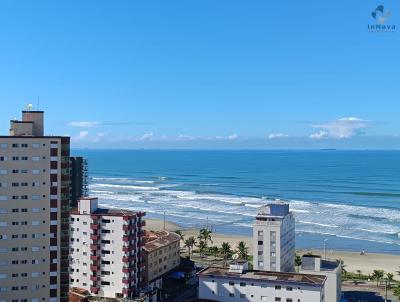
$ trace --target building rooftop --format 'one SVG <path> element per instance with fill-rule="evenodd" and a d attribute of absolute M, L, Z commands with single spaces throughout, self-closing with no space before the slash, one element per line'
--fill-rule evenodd
<path fill-rule="evenodd" d="M 243 274 L 229 272 L 229 268 L 213 267 L 208 267 L 203 270 L 199 272 L 199 276 L 207 276 L 216 278 L 221 277 L 235 278 L 241 280 L 250 280 L 271 282 L 280 283 L 291 284 L 289 283 L 298 284 L 302 284 L 312 286 L 323 286 L 327 276 L 321 275 L 305 274 L 291 273 L 281 272 L 259 271 L 248 271 L 241 273 Z"/>
<path fill-rule="evenodd" d="M 99 215 L 108 216 L 106 215 L 113 216 L 130 216 L 135 215 L 139 212 L 128 210 L 122 209 L 102 208 L 97 208 L 95 211 L 90 214 L 88 212 L 88 215 Z M 80 215 L 78 209 L 73 209 L 72 211 L 71 209 L 71 214 L 76 215 Z"/>
<path fill-rule="evenodd" d="M 180 240 L 180 236 L 175 233 L 166 231 L 145 231 L 145 242 L 144 250 L 148 252 L 151 252 L 160 248 L 170 245 L 172 243 L 181 241 Z"/>

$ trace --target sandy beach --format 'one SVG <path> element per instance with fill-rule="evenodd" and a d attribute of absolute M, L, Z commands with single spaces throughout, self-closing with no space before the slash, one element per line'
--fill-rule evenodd
<path fill-rule="evenodd" d="M 397 273 L 400 269 L 400 255 L 379 254 L 369 253 L 361 256 L 359 252 L 337 251 L 330 249 L 326 251 L 326 257 L 332 259 L 342 259 L 346 266 L 346 271 L 357 273 L 358 269 L 363 274 L 371 274 L 376 269 L 381 269 L 388 273 L 392 273 L 395 275 L 395 279 L 400 279 Z M 244 241 L 249 248 L 249 253 L 252 253 L 252 242 L 251 237 L 236 235 L 217 234 L 212 234 L 213 245 L 220 246 L 224 242 L 229 242 L 233 248 L 237 246 L 238 242 Z M 165 223 L 161 220 L 155 219 L 146 219 L 146 229 L 157 230 L 163 229 Z M 182 230 L 182 231 L 186 238 L 191 236 L 198 237 L 198 229 L 190 229 L 188 230 Z M 174 231 L 180 229 L 179 225 L 166 221 L 165 226 L 166 230 Z M 323 256 L 323 250 L 308 249 L 306 250 L 298 250 L 299 255 L 310 252 Z"/>

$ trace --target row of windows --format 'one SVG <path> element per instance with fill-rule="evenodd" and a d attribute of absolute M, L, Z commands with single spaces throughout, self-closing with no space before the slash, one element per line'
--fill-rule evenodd
<path fill-rule="evenodd" d="M 20 174 L 18 173 L 24 174 L 28 174 L 29 172 L 29 170 L 27 169 L 13 169 L 9 171 L 13 174 Z M 38 175 L 40 174 L 40 170 L 38 169 L 34 169 L 32 170 L 31 171 L 32 175 Z M 8 170 L 6 169 L 0 169 L 0 175 L 6 175 L 8 174 Z M 51 169 L 50 172 L 52 174 L 57 174 L 58 172 L 58 170 L 56 169 Z M 46 173 L 46 169 L 42 169 L 42 172 L 45 173 Z"/>
<path fill-rule="evenodd" d="M 266 296 L 260 296 L 260 300 L 263 301 L 269 301 L 269 298 Z M 247 297 L 247 295 L 243 293 L 240 293 L 239 295 L 240 299 L 246 299 Z M 274 301 L 280 302 L 278 301 L 285 301 L 280 297 L 276 297 L 275 296 Z M 232 298 L 236 297 L 235 296 L 235 294 L 233 293 L 229 293 L 228 296 Z M 291 298 L 286 298 L 286 302 L 293 302 L 293 299 Z M 224 295 L 223 293 L 219 293 L 218 296 L 223 297 Z M 254 298 L 254 295 L 252 294 L 249 296 L 252 298 Z M 299 299 L 297 299 L 297 302 L 301 302 L 301 300 Z M 215 294 L 214 290 L 213 292 L 212 290 L 212 294 Z"/>
<path fill-rule="evenodd" d="M 11 264 L 14 265 L 26 265 L 31 264 L 36 265 L 40 263 L 40 260 L 38 259 L 33 259 L 30 261 L 29 261 L 25 259 L 23 260 L 14 260 L 8 261 L 4 260 L 0 260 L 0 267 L 2 266 L 6 266 Z M 42 262 L 45 263 L 46 261 L 46 259 L 42 259 Z"/>
<path fill-rule="evenodd" d="M 30 185 L 28 182 L 12 182 L 11 185 L 13 187 L 29 187 Z M 6 182 L 0 182 L 0 188 L 4 188 L 8 187 L 9 184 Z M 39 187 L 40 185 L 40 183 L 38 182 L 32 182 L 31 184 L 32 187 Z M 59 185 L 58 184 L 57 182 L 54 182 L 50 185 L 55 186 Z M 46 182 L 43 182 L 42 185 L 46 185 Z"/>
<path fill-rule="evenodd" d="M 29 144 L 25 143 L 20 144 L 16 143 L 14 143 L 10 145 L 12 148 L 28 148 L 29 146 Z M 0 149 L 7 149 L 9 148 L 9 144 L 7 143 L 0 143 Z M 31 146 L 34 149 L 39 149 L 41 144 L 37 143 L 32 143 Z M 56 144 L 52 143 L 51 146 L 53 148 L 57 148 L 58 146 L 58 144 Z M 44 147 L 47 145 L 44 143 L 41 145 Z"/>
<path fill-rule="evenodd" d="M 12 220 L 11 225 L 16 226 L 20 225 L 25 226 L 27 226 L 29 224 L 28 221 L 13 221 Z M 36 220 L 34 220 L 30 222 L 30 225 L 35 226 L 41 225 L 40 224 L 40 222 Z M 8 222 L 6 221 L 0 221 L 0 227 L 6 227 L 8 226 Z M 41 222 L 44 224 L 46 224 L 46 221 L 44 220 Z"/>
<path fill-rule="evenodd" d="M 6 214 L 10 212 L 15 213 L 20 213 L 18 212 L 24 213 L 28 213 L 29 209 L 27 208 L 12 208 L 11 211 L 8 209 L 4 208 L 0 208 L 0 214 Z M 30 209 L 30 212 L 34 213 L 38 213 L 40 212 L 40 208 L 37 208 L 35 207 Z M 58 212 L 58 209 L 56 208 L 50 208 L 50 211 L 53 212 Z M 46 208 L 42 208 L 42 211 L 46 211 Z"/>
<path fill-rule="evenodd" d="M 6 248 L 0 247 L 0 253 L 6 253 L 10 251 L 13 252 L 20 252 L 18 251 L 24 252 L 28 251 L 28 247 L 18 247 Z M 33 252 L 38 252 L 40 251 L 40 247 L 38 246 L 32 246 L 30 250 Z M 47 248 L 44 246 L 41 248 L 44 250 Z M 51 245 L 50 250 L 52 250 L 52 246 Z"/>
<path fill-rule="evenodd" d="M 28 299 L 13 299 L 10 301 L 4 300 L 0 300 L 0 302 L 29 302 L 29 301 Z M 39 302 L 39 298 L 33 298 L 31 299 L 30 299 L 30 302 Z M 57 298 L 50 298 L 50 302 L 57 302 Z M 46 297 L 45 299 L 44 297 L 40 300 L 45 301 L 46 301 Z M 0 293 L 1 291 L 4 288 L 0 288 Z M 42 287 L 45 287 L 45 285 L 42 285 Z M 39 288 L 37 290 L 41 287 L 38 284 Z"/>
<path fill-rule="evenodd" d="M 14 161 L 19 161 L 19 160 L 23 161 L 27 161 L 29 160 L 29 156 L 13 156 L 10 158 Z M 38 162 L 40 160 L 40 156 L 32 156 L 31 159 L 34 162 Z M 0 161 L 7 161 L 8 159 L 8 157 L 6 156 L 0 156 Z M 45 155 L 44 157 L 43 155 L 42 159 L 46 159 Z M 56 158 L 55 156 L 55 160 L 58 160 L 57 156 Z"/>
<path fill-rule="evenodd" d="M 11 239 L 24 239 L 28 238 L 28 234 L 22 233 L 24 234 L 13 234 L 11 235 Z M 41 237 L 39 233 L 34 233 L 36 234 L 31 234 L 31 238 L 33 239 L 37 239 Z M 8 235 L 2 234 L 0 234 L 0 240 L 6 240 L 8 239 Z M 47 235 L 44 233 L 42 233 L 42 237 L 44 237 Z"/>
<path fill-rule="evenodd" d="M 0 195 L 0 201 L 6 201 L 10 199 L 11 200 L 28 200 L 29 198 L 29 196 L 27 195 L 14 195 L 10 196 L 4 195 Z M 42 198 L 46 198 L 46 195 L 42 195 L 42 197 L 39 195 L 31 195 L 31 200 L 39 200 Z M 52 199 L 57 199 L 57 196 L 51 196 Z"/>

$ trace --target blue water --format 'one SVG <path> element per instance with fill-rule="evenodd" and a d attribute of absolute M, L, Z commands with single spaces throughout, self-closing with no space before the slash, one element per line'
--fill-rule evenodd
<path fill-rule="evenodd" d="M 400 254 L 400 151 L 212 151 L 88 150 L 74 150 L 74 154 L 88 157 L 91 180 L 90 187 L 91 194 L 99 197 L 100 202 L 105 205 L 146 211 L 148 217 L 160 217 L 165 210 L 168 220 L 178 223 L 184 228 L 204 226 L 207 222 L 218 232 L 250 235 L 252 223 L 258 207 L 270 200 L 280 199 L 288 201 L 296 217 L 296 246 L 302 248 L 322 248 L 323 240 L 327 239 L 328 249 L 337 249 Z"/>

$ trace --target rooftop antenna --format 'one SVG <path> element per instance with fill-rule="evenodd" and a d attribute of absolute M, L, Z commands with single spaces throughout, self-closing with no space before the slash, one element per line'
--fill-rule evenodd
<path fill-rule="evenodd" d="M 33 105 L 32 104 L 28 104 L 25 109 L 28 111 L 32 110 Z"/>

